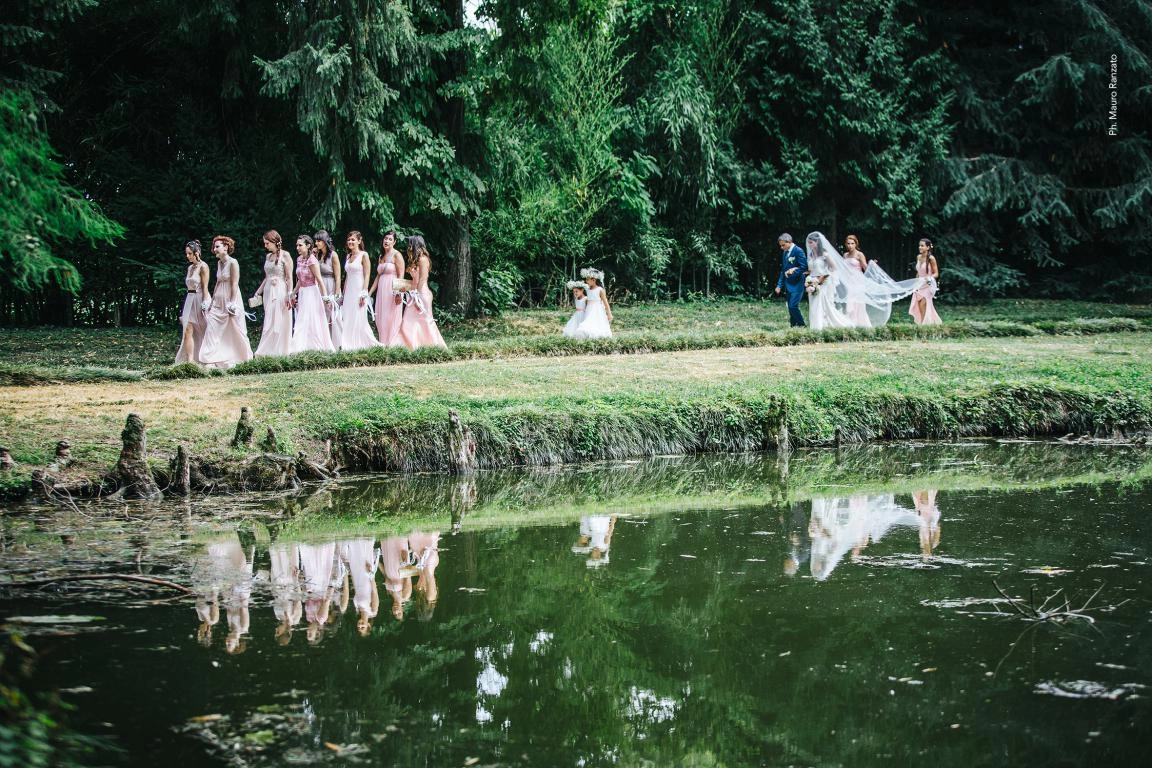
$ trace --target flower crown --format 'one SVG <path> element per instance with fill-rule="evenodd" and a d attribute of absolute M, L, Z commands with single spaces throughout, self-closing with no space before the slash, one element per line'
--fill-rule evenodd
<path fill-rule="evenodd" d="M 604 280 L 604 273 L 598 269 L 592 268 L 585 268 L 580 270 L 580 276 L 583 278 L 595 278 L 597 281 L 602 283 Z"/>
<path fill-rule="evenodd" d="M 580 281 L 573 280 L 566 282 L 566 289 L 571 290 L 577 288 L 585 289 L 587 288 L 586 284 Z"/>

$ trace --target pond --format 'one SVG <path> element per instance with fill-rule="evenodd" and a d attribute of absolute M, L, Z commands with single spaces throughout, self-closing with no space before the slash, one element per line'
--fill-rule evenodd
<path fill-rule="evenodd" d="M 1 518 L 0 621 L 38 651 L 34 686 L 54 689 L 75 706 L 69 725 L 120 748 L 92 759 L 104 765 L 257 766 L 303 765 L 500 766 L 1018 765 L 1143 764 L 1152 743 L 1152 519 L 1152 453 L 1144 448 L 987 443 L 909 445 L 724 458 L 677 458 L 452 478 L 424 477 L 355 479 L 286 496 L 210 496 L 183 503 L 10 508 Z M 191 588 L 187 596 L 156 583 L 98 580 L 15 587 L 13 582 L 105 573 L 134 574 Z"/>

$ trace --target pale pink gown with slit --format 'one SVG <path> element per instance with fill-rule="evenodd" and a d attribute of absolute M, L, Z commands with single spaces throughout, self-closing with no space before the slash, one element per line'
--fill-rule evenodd
<path fill-rule="evenodd" d="M 934 297 L 937 292 L 937 284 L 935 278 L 931 277 L 930 267 L 926 260 L 922 262 L 917 259 L 917 277 L 926 280 L 923 284 L 913 292 L 909 312 L 917 325 L 930 325 L 941 324 L 942 320 L 934 308 Z"/>
<path fill-rule="evenodd" d="M 201 308 L 201 282 L 199 269 L 201 262 L 197 262 L 189 265 L 185 281 L 187 291 L 180 318 L 182 333 L 187 333 L 187 328 L 191 326 L 193 337 L 193 353 L 190 359 L 185 351 L 182 336 L 181 343 L 175 359 L 175 364 L 199 361 L 206 325 L 205 315 Z"/>

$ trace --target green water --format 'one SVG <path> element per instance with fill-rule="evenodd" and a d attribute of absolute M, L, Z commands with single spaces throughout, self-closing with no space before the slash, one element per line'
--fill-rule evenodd
<path fill-rule="evenodd" d="M 787 465 L 773 458 L 677 459 L 543 472 L 495 473 L 468 480 L 421 478 L 360 481 L 290 497 L 209 498 L 178 505 L 9 510 L 3 519 L 3 582 L 84 571 L 145 574 L 194 588 L 196 597 L 129 583 L 75 582 L 0 591 L 0 617 L 40 652 L 35 685 L 66 690 L 76 730 L 111 738 L 125 753 L 99 759 L 111 765 L 684 766 L 833 765 L 1144 765 L 1152 738 L 1152 614 L 1149 452 L 1068 446 L 974 444 L 795 454 Z M 28 617 L 101 616 L 100 621 L 31 623 Z"/>

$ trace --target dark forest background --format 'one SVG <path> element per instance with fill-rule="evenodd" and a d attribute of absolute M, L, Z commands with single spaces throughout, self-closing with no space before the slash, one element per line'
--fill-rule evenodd
<path fill-rule="evenodd" d="M 1027 3 L 945 0 L 487 0 L 466 9 L 461 0 L 17 0 L 0 27 L 0 183 L 0 324 L 145 324 L 174 321 L 183 291 L 185 240 L 234 236 L 248 293 L 259 279 L 262 232 L 274 227 L 289 241 L 300 232 L 363 230 L 374 256 L 384 229 L 424 233 L 431 243 L 437 304 L 448 317 L 558 300 L 564 281 L 585 264 L 605 268 L 614 298 L 677 299 L 765 295 L 776 282 L 778 233 L 822 230 L 836 244 L 851 231 L 895 278 L 910 275 L 918 237 L 933 238 L 940 261 L 942 298 L 970 300 L 999 294 L 1143 301 L 1152 295 L 1152 6 L 1143 0 L 1039 0 Z"/>

